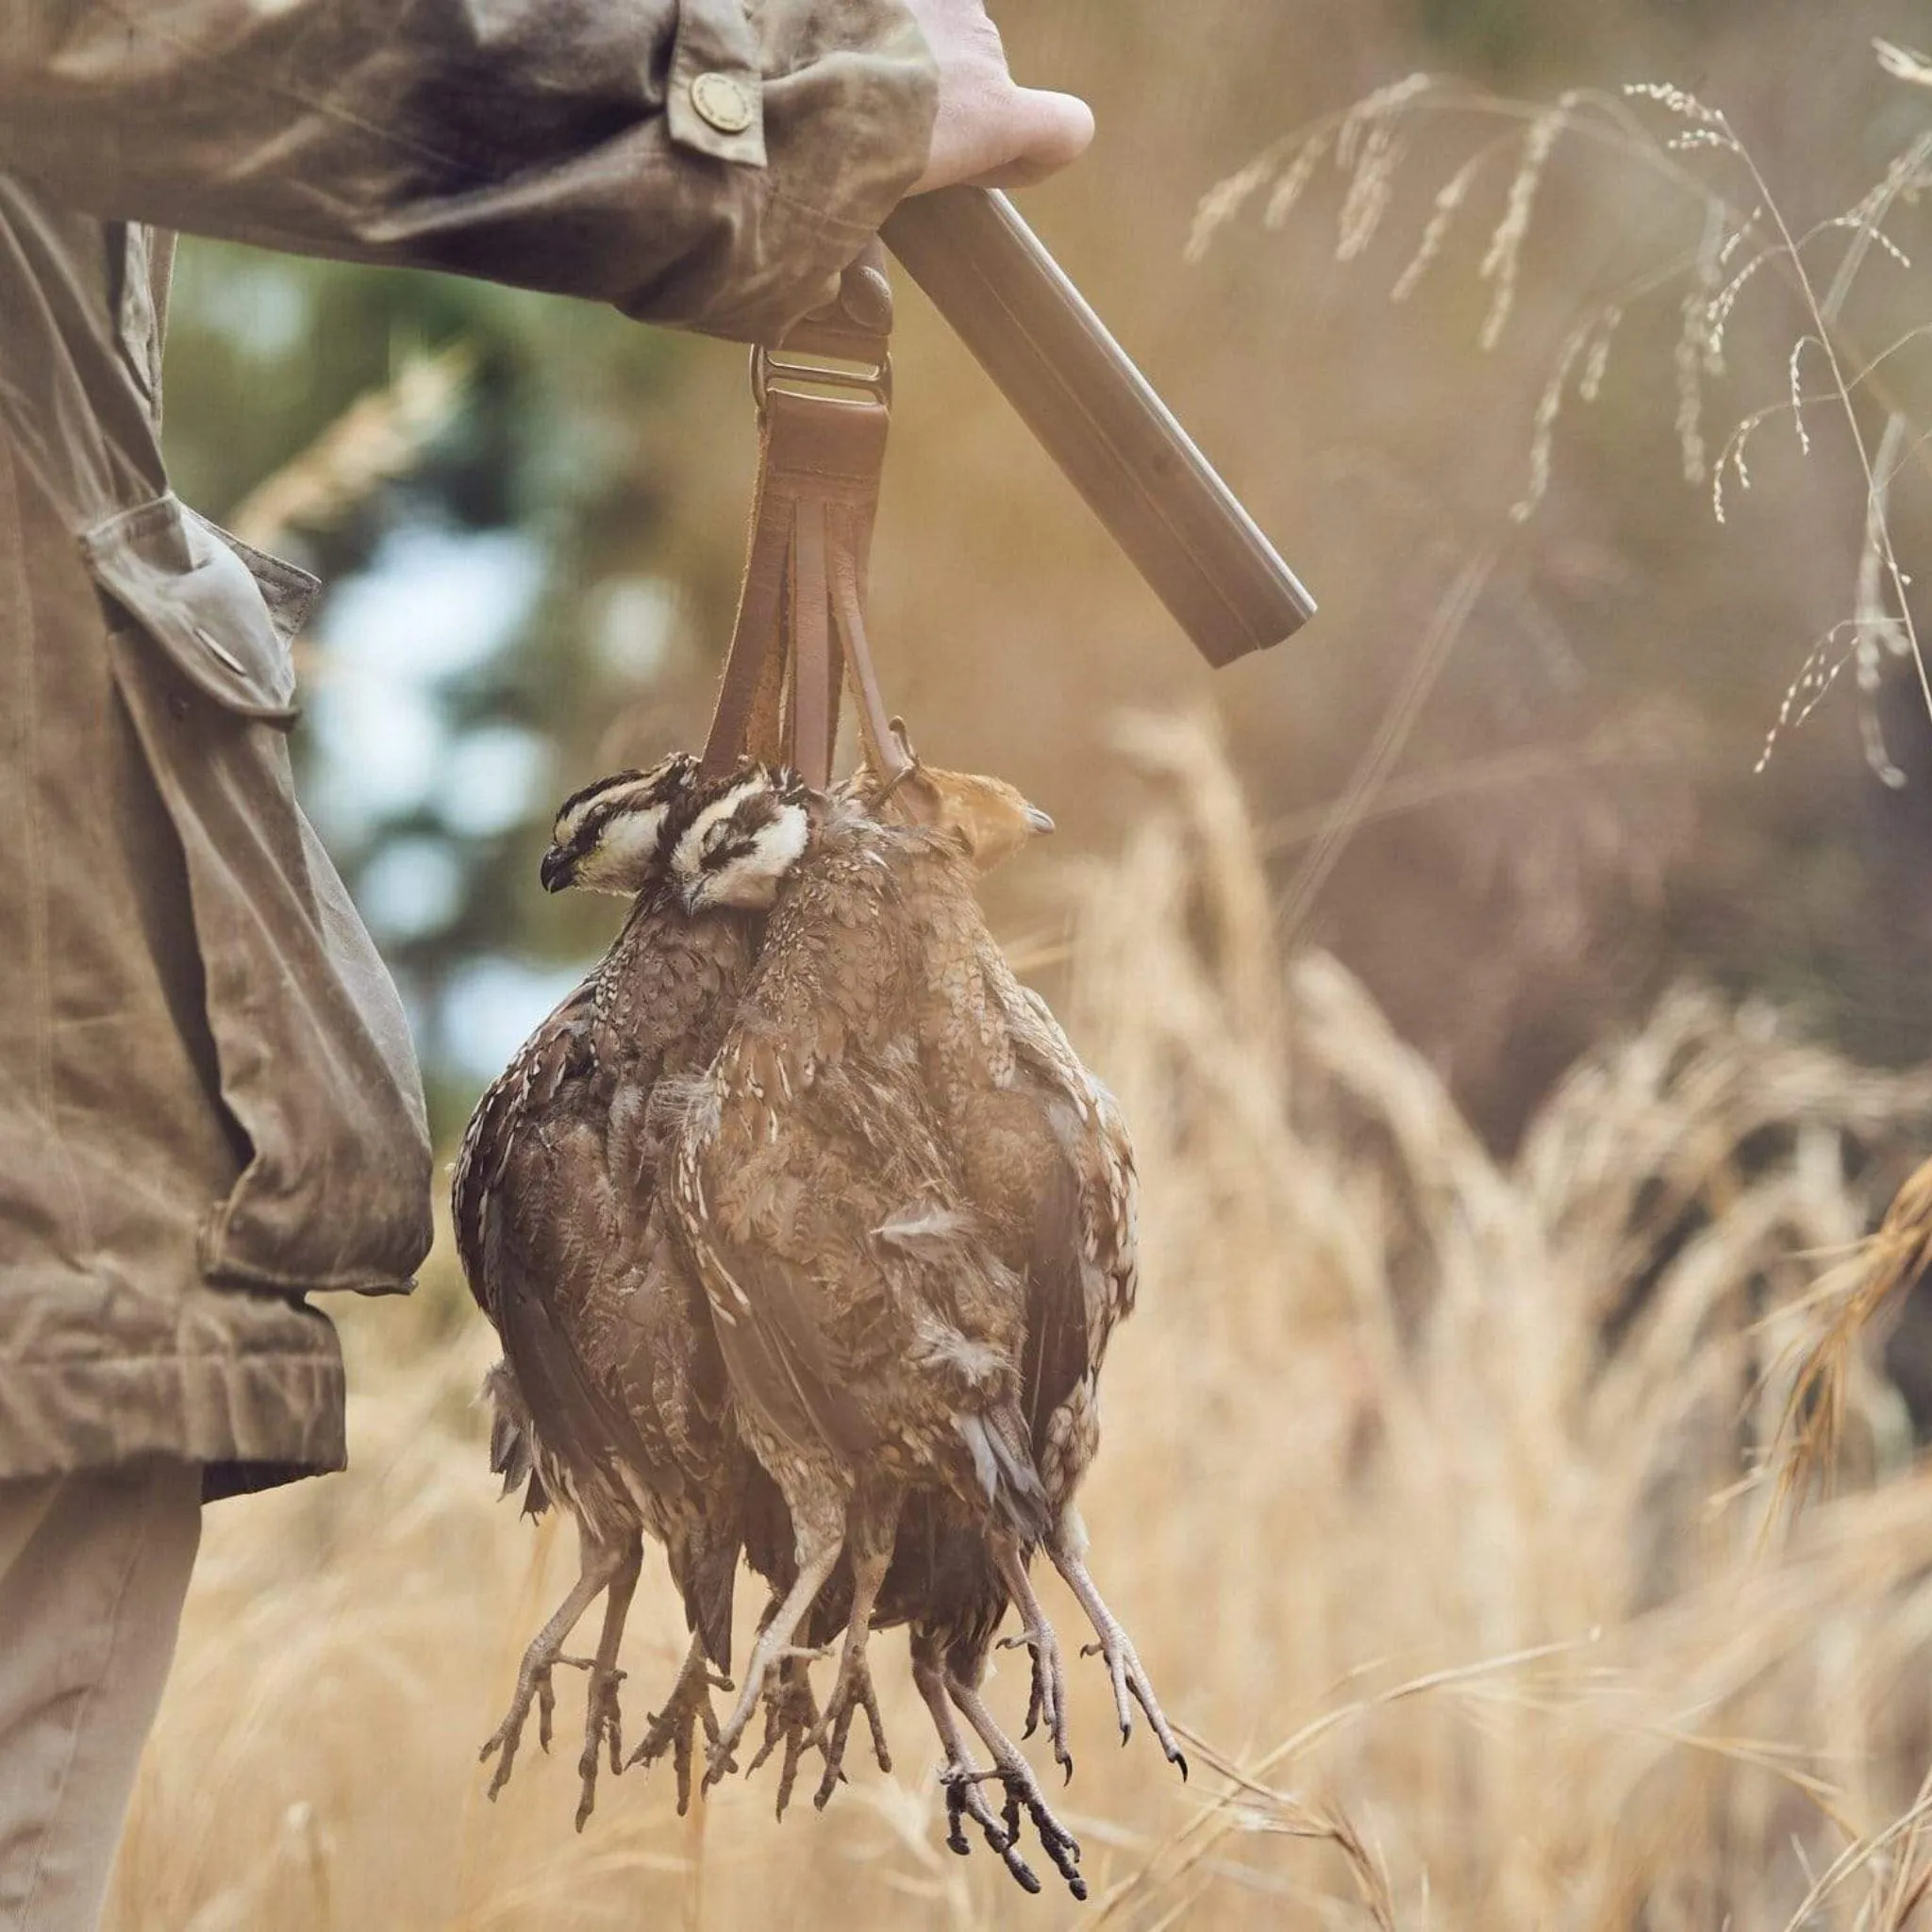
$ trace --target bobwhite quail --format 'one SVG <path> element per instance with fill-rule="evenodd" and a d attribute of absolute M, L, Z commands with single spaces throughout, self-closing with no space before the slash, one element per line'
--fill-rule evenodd
<path fill-rule="evenodd" d="M 1131 1699 L 1140 1703 L 1167 1757 L 1186 1775 L 1187 1764 L 1130 1640 L 1092 1582 L 1085 1561 L 1087 1539 L 1074 1496 L 1098 1450 L 1100 1370 L 1112 1330 L 1132 1309 L 1136 1293 L 1138 1185 L 1130 1139 L 1114 1098 L 1082 1063 L 1043 999 L 1019 982 L 989 931 L 968 874 L 927 866 L 907 909 L 924 931 L 927 1017 L 922 1032 L 925 1089 L 957 1160 L 965 1200 L 980 1216 L 1002 1260 L 1026 1282 L 1026 1346 L 1022 1369 L 1033 1452 L 1052 1504 L 1053 1524 L 1045 1548 L 1092 1624 L 1109 1674 L 1123 1740 L 1131 1732 Z M 955 835 L 982 874 L 1051 822 L 999 779 L 916 765 L 892 784 L 881 808 Z M 1061 1670 L 1051 1631 L 1029 1590 L 1018 1596 L 1035 1665 L 1026 1730 L 1044 1720 L 1062 1765 L 1068 1766 Z"/>
<path fill-rule="evenodd" d="M 913 1624 L 915 1673 L 942 1742 L 953 1845 L 964 1851 L 960 1818 L 974 1817 L 1020 1883 L 1037 1890 L 1037 1881 L 1016 1850 L 1018 1812 L 1029 1810 L 1048 1853 L 1078 1896 L 1086 1893 L 1077 1873 L 1078 1845 L 1053 1816 L 1030 1767 L 995 1723 L 979 1693 L 986 1651 L 1012 1595 L 1026 1591 L 1021 1541 L 1008 1533 L 987 1539 L 983 1496 L 953 1491 L 916 1491 L 902 1520 L 882 1591 L 873 1601 L 871 1625 Z M 891 1096 L 862 1091 L 831 1103 L 851 1108 L 857 1128 L 852 1166 L 867 1174 L 876 1191 L 872 1206 L 917 1199 L 920 1208 L 857 1224 L 861 1240 L 870 1229 L 895 1249 L 920 1251 L 941 1269 L 957 1261 L 963 1232 L 956 1216 L 933 1207 L 953 1182 L 943 1151 L 934 1148 L 919 1093 L 903 1083 L 918 1056 L 911 1041 L 886 1046 L 893 1064 Z M 1007 823 L 908 837 L 890 834 L 854 844 L 873 891 L 890 850 L 908 874 L 924 864 L 985 866 L 1043 824 L 1043 817 L 1008 791 L 1025 818 L 1016 838 Z M 864 1627 L 854 1604 L 854 1559 L 849 1553 L 810 1607 L 806 1630 L 814 1644 L 849 1633 L 841 1680 L 860 1685 L 855 1696 L 836 1698 L 817 1740 L 827 1747 L 827 1767 L 816 1802 L 823 1806 L 836 1784 L 847 1727 L 858 1707 L 877 1722 L 851 1657 L 851 1640 Z M 839 915 L 854 927 L 843 942 L 861 951 L 874 940 L 916 951 L 922 937 L 889 893 L 879 906 L 867 906 L 867 891 L 849 891 Z M 799 1546 L 774 1546 L 773 1537 L 792 1527 L 781 1509 L 772 1529 L 747 1542 L 754 1565 L 774 1587 L 774 1618 L 799 1584 Z M 1005 1824 L 987 1807 L 955 1715 L 955 1703 L 989 1745 L 1008 1795 Z M 825 1091 L 864 1079 L 867 1050 L 847 1041 L 848 1055 L 808 1050 L 803 1059 Z M 819 972 L 815 984 L 839 984 L 849 1005 L 861 1004 L 898 969 L 874 961 L 855 974 L 848 961 L 838 974 Z M 777 1650 L 788 1681 L 768 1710 L 768 1725 L 783 1699 L 802 1695 L 802 1657 Z M 730 1334 L 741 1315 L 730 1293 L 715 1307 L 731 1363 Z M 693 904 L 703 892 L 701 856 L 692 849 L 673 868 L 692 874 Z M 797 1732 L 791 1733 L 779 1786 L 781 1810 L 795 1765 Z M 821 1174 L 840 1200 L 848 1175 L 835 1161 Z M 1017 1276 L 997 1280 L 997 1291 L 1011 1298 L 1024 1292 Z M 743 1708 L 748 1712 L 759 1666 L 755 1657 Z M 795 1093 L 781 1064 L 775 1090 Z M 870 1550 L 875 1569 L 884 1539 L 880 1534 Z M 950 1690 L 944 1683 L 944 1663 L 956 1674 Z M 876 1054 L 888 1036 L 880 1034 L 869 1050 Z M 759 1759 L 773 1748 L 770 1729 Z"/>
<path fill-rule="evenodd" d="M 732 1591 L 746 1481 L 761 1476 L 732 1427 L 724 1375 L 701 1294 L 681 1265 L 657 1198 L 661 1126 L 650 1100 L 659 1080 L 691 1074 L 708 1063 L 757 949 L 756 915 L 722 904 L 691 915 L 664 887 L 664 857 L 689 825 L 727 826 L 744 786 L 700 784 L 694 760 L 680 755 L 649 771 L 608 777 L 565 802 L 541 870 L 545 888 L 581 887 L 636 896 L 628 920 L 597 970 L 541 1024 L 475 1108 L 457 1163 L 453 1191 L 456 1241 L 471 1288 L 500 1334 L 506 1359 L 486 1386 L 498 1407 L 492 1458 L 511 1484 L 529 1469 L 532 1503 L 555 1498 L 576 1517 L 583 1550 L 579 1579 L 524 1657 L 510 1710 L 482 1754 L 501 1753 L 490 1794 L 506 1782 L 534 1697 L 546 1749 L 554 1703 L 551 1674 L 568 1633 L 602 1591 L 606 1616 L 591 1675 L 578 1828 L 591 1810 L 601 1747 L 620 1765 L 617 1653 L 647 1533 L 662 1543 L 694 1636 L 672 1696 L 631 1761 L 674 1752 L 681 1807 L 688 1798 L 693 1724 L 715 1728 L 708 1699 L 712 1670 L 729 1671 Z"/>
<path fill-rule="evenodd" d="M 838 1669 L 820 1734 L 827 1761 L 821 1801 L 834 1786 L 855 1712 L 866 1711 L 880 1765 L 889 1768 L 864 1648 L 908 1491 L 948 1493 L 987 1541 L 996 1564 L 1024 1579 L 1023 1550 L 1046 1531 L 1049 1515 L 1019 1396 L 1024 1290 L 976 1231 L 926 1103 L 920 1068 L 921 933 L 906 914 L 906 877 L 945 841 L 924 828 L 882 824 L 850 795 L 818 803 L 768 801 L 771 826 L 754 841 L 719 839 L 695 822 L 672 849 L 671 874 L 691 915 L 717 906 L 773 907 L 760 957 L 708 1079 L 691 1089 L 679 1138 L 673 1188 L 681 1233 L 708 1301 L 743 1435 L 785 1496 L 795 1541 L 792 1584 L 759 1633 L 738 1703 L 714 1744 L 708 1783 L 721 1775 L 773 1669 L 791 1651 L 842 1553 L 851 1567 L 851 1597 Z"/>

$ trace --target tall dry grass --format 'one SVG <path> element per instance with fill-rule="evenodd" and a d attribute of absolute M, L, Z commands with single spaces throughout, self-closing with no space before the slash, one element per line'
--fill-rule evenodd
<path fill-rule="evenodd" d="M 1574 87 L 1545 102 L 1510 98 L 1441 75 L 1416 72 L 1273 143 L 1202 197 L 1187 250 L 1198 261 L 1230 225 L 1257 207 L 1270 230 L 1288 223 L 1324 174 L 1335 177 L 1335 260 L 1357 262 L 1419 193 L 1412 150 L 1423 147 L 1433 169 L 1428 201 L 1388 293 L 1399 305 L 1451 273 L 1443 258 L 1473 239 L 1483 350 L 1495 350 L 1513 321 L 1527 257 L 1543 225 L 1566 226 L 1541 215 L 1560 162 L 1570 160 L 1600 194 L 1604 175 L 1624 176 L 1623 195 L 1589 204 L 1588 217 L 1609 243 L 1651 196 L 1672 210 L 1618 275 L 1580 280 L 1537 399 L 1524 482 L 1509 519 L 1529 523 L 1551 491 L 1559 422 L 1567 410 L 1596 404 L 1636 314 L 1674 306 L 1673 423 L 1684 481 L 1706 489 L 1716 524 L 1754 484 L 1753 458 L 1779 431 L 1810 459 L 1815 435 L 1835 437 L 1860 512 L 1848 612 L 1812 640 L 1765 736 L 1760 772 L 1783 733 L 1805 723 L 1851 670 L 1868 764 L 1893 790 L 1907 780 L 1886 748 L 1874 698 L 1894 660 L 1906 661 L 1930 711 L 1932 681 L 1909 591 L 1914 578 L 1894 533 L 1894 495 L 1908 472 L 1925 472 L 1927 432 L 1914 412 L 1915 377 L 1932 334 L 1913 288 L 1887 290 L 1874 314 L 1855 305 L 1875 274 L 1910 274 L 1913 258 L 1894 234 L 1932 185 L 1932 125 L 1918 125 L 1852 204 L 1812 220 L 1796 213 L 1800 184 L 1774 183 L 1721 107 L 1671 82 L 1636 82 L 1612 92 Z M 1782 385 L 1768 401 L 1726 393 L 1734 341 L 1748 312 L 1762 306 L 1784 339 Z M 1932 89 L 1932 59 L 1879 38 L 1872 45 L 1881 71 L 1910 88 Z M 1725 407 L 1736 411 L 1720 438 L 1715 419 Z"/>
<path fill-rule="evenodd" d="M 1109 1361 L 1108 1441 L 1090 1491 L 1097 1571 L 1198 1753 L 1194 1783 L 1176 1785 L 1144 1737 L 1118 1749 L 1097 1663 L 1075 1664 L 1075 1819 L 1095 1902 L 1021 1895 L 983 1849 L 963 1862 L 945 1852 L 929 1742 L 901 1663 L 881 1662 L 897 1772 L 860 1771 L 825 1814 L 770 1819 L 770 1784 L 733 1782 L 685 1821 L 661 1773 L 606 1782 L 587 1833 L 572 1834 L 579 1686 L 564 1674 L 561 1749 L 525 1758 L 493 1807 L 474 1754 L 500 1713 L 520 1648 L 569 1576 L 567 1539 L 495 1502 L 471 1393 L 491 1348 L 443 1262 L 414 1303 L 341 1309 L 354 1369 L 351 1474 L 211 1511 L 177 1666 L 136 1800 L 109 1922 L 114 1928 L 977 1925 L 1777 1928 L 1914 1924 L 1932 1865 L 1924 1779 L 1932 1744 L 1932 1504 L 1895 1393 L 1857 1352 L 1846 1397 L 1846 1493 L 1782 1530 L 1765 1469 L 1790 1389 L 1790 1339 L 1818 1261 L 1866 1232 L 1902 1143 L 1932 1123 L 1932 1080 L 1874 1075 L 1790 1036 L 1777 1015 L 1687 989 L 1571 1074 L 1507 1164 L 1486 1153 L 1424 1065 L 1332 958 L 1282 956 L 1256 830 L 1211 729 L 1142 717 L 1123 726 L 1122 751 L 1147 774 L 1147 808 L 1120 854 L 1041 883 L 1072 914 L 1063 1007 L 1135 1123 L 1146 1182 L 1144 1300 Z M 625 1656 L 630 1729 L 670 1680 L 681 1644 L 668 1589 L 641 1593 Z M 994 1696 L 1017 1716 L 1025 1676 L 1008 1664 Z"/>

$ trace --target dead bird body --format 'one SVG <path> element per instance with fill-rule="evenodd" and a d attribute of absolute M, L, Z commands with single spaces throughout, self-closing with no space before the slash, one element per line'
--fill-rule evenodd
<path fill-rule="evenodd" d="M 1035 1657 L 1034 1703 L 1067 1764 L 1059 1650 L 1026 1576 L 1026 1553 L 1044 1541 L 1063 1568 L 1084 1574 L 1074 1494 L 1098 1439 L 1093 1395 L 1107 1336 L 1133 1297 L 1132 1158 L 1115 1111 L 1039 1001 L 1014 982 L 977 908 L 977 874 L 1050 823 L 999 781 L 920 771 L 899 786 L 890 820 L 867 808 L 864 783 L 833 804 L 788 870 L 741 1014 L 688 1125 L 678 1162 L 678 1208 L 752 1443 L 790 1502 L 797 1549 L 774 1567 L 789 1588 L 754 1657 L 753 1677 L 806 1632 L 822 1642 L 845 1616 L 841 1674 L 826 1719 L 833 1747 L 820 1802 L 830 1791 L 853 1707 L 873 1708 L 861 1652 L 868 1624 L 910 1624 L 916 1676 L 941 1740 L 955 1820 L 970 1812 L 1009 1857 L 1015 1807 L 1031 1809 L 1050 1853 L 1072 1881 L 1077 1847 L 1050 1816 L 1035 1777 L 980 1694 L 988 1649 L 1009 1602 L 1019 1605 Z M 1008 1793 L 1008 1824 L 996 1827 L 980 1798 L 955 1712 L 984 1740 Z M 1129 1684 L 1177 1757 L 1133 1652 L 1109 1617 L 1104 1630 L 1124 1711 Z M 693 852 L 672 865 L 693 906 L 713 890 Z M 842 1552 L 852 1578 L 817 1602 Z M 735 1722 L 748 1718 L 758 1685 L 748 1680 Z"/>
<path fill-rule="evenodd" d="M 831 800 L 781 876 L 761 955 L 710 1078 L 693 1096 L 679 1146 L 675 1191 L 681 1225 L 714 1319 L 745 1437 L 787 1499 L 794 1539 L 791 1586 L 762 1631 L 711 1774 L 750 1718 L 765 1673 L 795 1644 L 842 1553 L 851 1567 L 852 1593 L 825 1726 L 829 1793 L 855 1711 L 874 1715 L 864 1641 L 887 1579 L 908 1495 L 943 1499 L 998 1572 L 1023 1586 L 1025 1551 L 1049 1529 L 1052 1510 L 1034 1461 L 1024 1403 L 1025 1291 L 960 1199 L 957 1163 L 933 1116 L 922 1075 L 925 935 L 908 908 L 929 869 L 946 868 L 972 892 L 972 855 L 946 831 L 881 823 L 849 793 Z M 741 890 L 741 881 L 691 848 L 673 856 L 673 874 L 692 908 Z M 1038 1784 L 1008 1741 L 988 1737 L 999 1772 L 1039 1804 Z"/>
<path fill-rule="evenodd" d="M 924 868 L 907 909 L 925 933 L 922 1075 L 941 1131 L 957 1159 L 964 1201 L 990 1232 L 996 1253 L 1025 1284 L 1027 1346 L 1022 1372 L 1033 1452 L 1050 1500 L 1053 1524 L 1043 1546 L 1091 1622 L 1110 1679 L 1123 1740 L 1131 1733 L 1131 1700 L 1141 1707 L 1166 1757 L 1186 1775 L 1186 1762 L 1127 1633 L 1102 1597 L 1086 1565 L 1088 1539 L 1075 1496 L 1099 1450 L 1101 1369 L 1113 1330 L 1132 1311 L 1138 1289 L 1138 1180 L 1130 1137 L 1114 1097 L 1082 1062 L 1043 998 L 1019 982 L 990 932 L 970 881 L 956 869 Z M 891 808 L 910 821 L 948 834 L 982 874 L 1051 823 L 998 779 L 916 767 L 893 791 Z M 1035 1662 L 1028 1724 L 1043 1721 L 1067 1768 L 1063 1674 L 1050 1628 L 1029 1591 L 1018 1596 Z"/>
<path fill-rule="evenodd" d="M 525 1655 L 510 1709 L 483 1754 L 501 1753 L 491 1794 L 508 1779 L 533 1698 L 547 1747 L 554 1693 L 550 1679 L 568 1634 L 601 1592 L 607 1599 L 603 1631 L 591 1670 L 578 1825 L 590 1814 L 601 1750 L 621 1766 L 617 1654 L 647 1536 L 662 1545 L 693 1637 L 672 1695 L 631 1761 L 673 1752 L 685 1802 L 695 1723 L 711 1731 L 710 1673 L 729 1671 L 733 1587 L 747 1485 L 763 1479 L 735 1428 L 710 1319 L 670 1233 L 658 1185 L 665 1148 L 653 1097 L 659 1083 L 708 1066 L 757 952 L 757 913 L 719 906 L 693 918 L 665 885 L 665 855 L 693 821 L 727 822 L 744 789 L 701 783 L 691 758 L 604 780 L 565 803 L 542 871 L 546 888 L 575 886 L 636 895 L 628 919 L 599 967 L 535 1032 L 475 1111 L 457 1165 L 453 1192 L 457 1242 L 470 1286 L 502 1338 L 506 1358 L 486 1386 L 497 1407 L 492 1459 L 510 1484 L 528 1474 L 530 1504 L 561 1503 L 576 1519 L 583 1552 L 577 1583 Z"/>

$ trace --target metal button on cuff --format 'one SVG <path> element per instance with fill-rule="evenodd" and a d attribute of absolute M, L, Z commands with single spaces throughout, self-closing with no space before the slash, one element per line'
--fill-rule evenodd
<path fill-rule="evenodd" d="M 741 80 L 722 72 L 708 71 L 695 75 L 688 85 L 691 105 L 701 119 L 718 133 L 728 135 L 741 134 L 753 125 L 756 105 L 750 90 Z"/>

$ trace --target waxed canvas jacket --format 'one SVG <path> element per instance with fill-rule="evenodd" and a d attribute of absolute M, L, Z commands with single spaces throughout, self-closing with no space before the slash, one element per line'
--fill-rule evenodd
<path fill-rule="evenodd" d="M 431 1168 L 421 1091 L 394 990 L 291 791 L 288 735 L 299 713 L 288 646 L 317 587 L 304 574 L 230 540 L 171 495 L 159 451 L 160 358 L 173 228 L 363 261 L 426 265 L 613 303 L 634 317 L 768 340 L 814 304 L 924 166 L 934 99 L 928 57 L 899 0 L 11 0 L 0 12 L 0 1479 L 72 1470 L 156 1452 L 207 1462 L 211 1494 L 341 1465 L 342 1371 L 333 1330 L 309 1293 L 403 1289 L 429 1247 Z"/>

